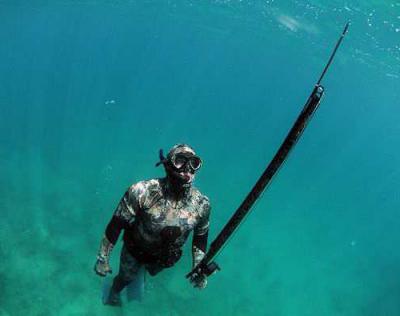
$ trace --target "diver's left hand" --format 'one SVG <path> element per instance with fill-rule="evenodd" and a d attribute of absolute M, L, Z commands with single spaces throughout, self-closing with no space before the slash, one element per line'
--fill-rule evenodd
<path fill-rule="evenodd" d="M 203 274 L 196 274 L 190 278 L 190 281 L 194 287 L 200 289 L 204 289 L 207 285 L 207 276 Z"/>

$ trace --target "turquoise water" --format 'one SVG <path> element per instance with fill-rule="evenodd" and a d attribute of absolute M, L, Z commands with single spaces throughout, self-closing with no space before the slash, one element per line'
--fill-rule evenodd
<path fill-rule="evenodd" d="M 400 316 L 400 221 L 399 172 L 400 4 L 395 1 L 252 1 L 61 1 L 4 1 L 0 2 L 0 201 L 1 212 L 0 241 L 0 315 L 296 315 Z M 184 277 L 191 265 L 189 243 L 183 258 L 176 267 L 147 280 L 146 297 L 142 303 L 133 302 L 119 309 L 103 306 L 100 300 L 101 278 L 94 274 L 93 267 L 101 236 L 119 199 L 128 185 L 139 180 L 162 176 L 162 170 L 154 168 L 159 148 L 168 148 L 179 141 L 192 144 L 205 163 L 195 183 L 212 201 L 211 240 L 245 196 L 276 150 L 310 93 L 345 23 L 350 18 L 352 25 L 324 81 L 326 96 L 298 145 L 253 211 L 217 259 L 223 271 L 211 277 L 206 291 L 194 290 Z M 114 251 L 111 262 L 115 273 L 118 267 L 120 242 Z"/>

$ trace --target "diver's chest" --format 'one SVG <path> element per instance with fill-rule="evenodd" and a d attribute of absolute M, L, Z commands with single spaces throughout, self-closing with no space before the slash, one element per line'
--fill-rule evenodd
<path fill-rule="evenodd" d="M 183 226 L 187 229 L 192 229 L 196 225 L 197 221 L 197 214 L 195 208 L 191 205 L 182 203 L 180 202 L 160 201 L 149 208 L 145 212 L 144 220 L 152 226 L 157 226 L 158 228 L 162 228 L 168 226 Z"/>

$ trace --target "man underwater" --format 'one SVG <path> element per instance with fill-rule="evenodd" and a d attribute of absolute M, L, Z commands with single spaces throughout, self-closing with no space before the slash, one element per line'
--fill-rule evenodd
<path fill-rule="evenodd" d="M 129 284 L 137 278 L 139 271 L 145 269 L 153 276 L 165 268 L 173 266 L 180 258 L 182 254 L 182 247 L 193 229 L 192 253 L 193 259 L 193 267 L 199 263 L 206 252 L 209 226 L 210 203 L 208 198 L 192 185 L 196 173 L 202 165 L 202 161 L 191 147 L 185 144 L 176 144 L 169 152 L 166 158 L 160 153 L 160 161 L 156 166 L 163 164 L 166 172 L 166 177 L 157 179 L 141 181 L 129 187 L 120 201 L 111 219 L 106 228 L 100 247 L 94 269 L 97 274 L 103 277 L 112 272 L 109 263 L 110 254 L 122 230 L 124 230 L 123 240 L 124 242 L 121 253 L 119 273 L 114 279 L 108 295 L 104 300 L 104 304 L 116 306 L 121 306 L 120 292 Z M 201 289 L 207 285 L 206 275 L 200 275 L 190 280 L 194 286 Z"/>

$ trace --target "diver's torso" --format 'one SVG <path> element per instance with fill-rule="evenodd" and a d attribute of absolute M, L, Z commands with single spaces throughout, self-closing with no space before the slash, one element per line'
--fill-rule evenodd
<path fill-rule="evenodd" d="M 190 188 L 186 195 L 177 201 L 170 198 L 167 191 L 165 179 L 155 179 L 144 183 L 145 189 L 143 192 L 142 202 L 140 208 L 136 213 L 136 219 L 125 232 L 124 239 L 131 243 L 140 244 L 140 248 L 156 249 L 162 247 L 167 243 L 172 243 L 177 247 L 181 247 L 197 224 L 199 220 L 200 214 L 199 205 L 200 207 L 201 194 L 196 188 Z M 171 237 L 169 231 L 171 227 L 175 234 L 179 227 L 179 233 Z"/>

